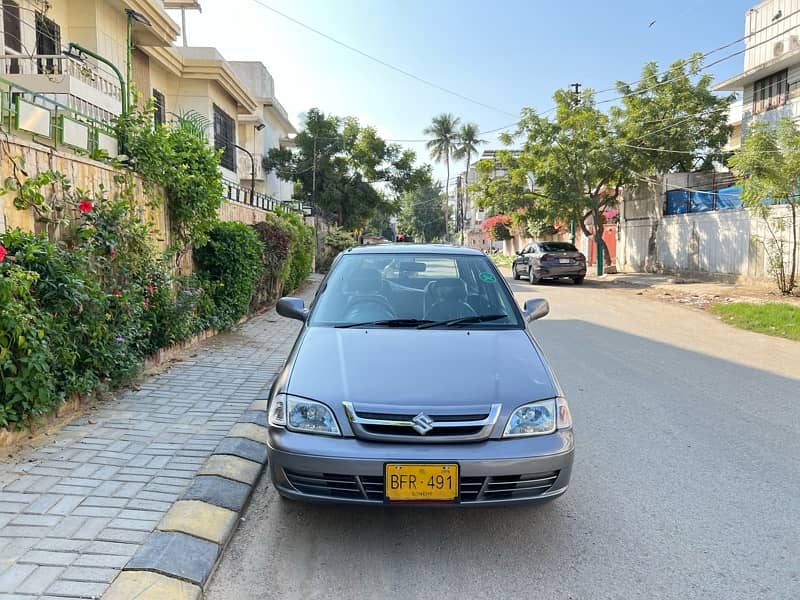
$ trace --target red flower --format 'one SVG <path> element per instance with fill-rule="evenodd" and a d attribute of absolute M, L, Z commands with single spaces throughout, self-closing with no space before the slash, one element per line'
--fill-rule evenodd
<path fill-rule="evenodd" d="M 113 248 L 111 248 L 110 251 L 110 256 L 111 260 L 114 260 L 116 257 L 116 250 Z"/>
<path fill-rule="evenodd" d="M 91 212 L 93 209 L 93 203 L 87 199 L 82 199 L 78 205 L 78 209 L 81 213 L 85 214 Z"/>
<path fill-rule="evenodd" d="M 153 296 L 155 293 L 156 289 L 152 282 L 148 285 L 147 289 L 150 296 Z"/>
<path fill-rule="evenodd" d="M 144 304 L 145 309 L 149 309 L 150 307 L 150 299 L 145 297 Z"/>
<path fill-rule="evenodd" d="M 118 289 L 116 290 L 114 290 L 113 293 L 114 296 L 121 297 L 122 295 L 122 291 Z"/>
<path fill-rule="evenodd" d="M 3 247 L 0 243 L 0 262 L 4 261 L 7 255 L 7 251 L 4 246 Z"/>

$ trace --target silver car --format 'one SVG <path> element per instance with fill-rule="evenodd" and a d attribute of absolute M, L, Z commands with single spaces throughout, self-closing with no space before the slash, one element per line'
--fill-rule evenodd
<path fill-rule="evenodd" d="M 384 245 L 354 248 L 339 255 L 308 309 L 299 298 L 282 298 L 277 305 L 278 314 L 305 322 L 286 364 L 273 385 L 268 404 L 268 447 L 271 478 L 280 496 L 293 499 L 359 504 L 495 505 L 550 500 L 567 491 L 573 461 L 574 439 L 570 410 L 559 385 L 527 325 L 550 311 L 545 299 L 529 299 L 521 312 L 503 276 L 482 252 L 467 248 L 427 245 Z"/>

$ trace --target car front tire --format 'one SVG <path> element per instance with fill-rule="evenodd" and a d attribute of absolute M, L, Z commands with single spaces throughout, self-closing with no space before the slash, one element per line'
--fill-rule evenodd
<path fill-rule="evenodd" d="M 574 283 L 577 285 L 580 285 L 584 283 L 585 276 L 577 276 L 572 278 Z"/>
<path fill-rule="evenodd" d="M 512 275 L 514 280 L 520 280 L 521 278 L 517 270 L 516 265 L 512 266 Z"/>

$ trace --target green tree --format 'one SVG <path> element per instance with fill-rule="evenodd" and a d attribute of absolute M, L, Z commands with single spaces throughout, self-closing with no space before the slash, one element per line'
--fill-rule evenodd
<path fill-rule="evenodd" d="M 443 238 L 447 232 L 446 204 L 441 185 L 428 182 L 427 184 L 405 194 L 401 197 L 401 211 L 399 221 L 402 231 L 412 235 L 416 241 L 427 242 Z"/>
<path fill-rule="evenodd" d="M 756 121 L 749 126 L 743 145 L 734 155 L 729 162 L 742 188 L 743 203 L 763 219 L 769 237 L 761 240 L 767 253 L 771 270 L 781 293 L 790 294 L 797 286 L 798 222 L 797 214 L 800 185 L 800 130 L 795 122 L 788 118 L 782 118 L 775 127 L 763 121 Z M 774 205 L 785 205 L 785 209 Z"/>
<path fill-rule="evenodd" d="M 347 229 L 362 227 L 377 213 L 387 210 L 392 197 L 416 186 L 425 176 L 425 169 L 415 167 L 416 153 L 397 144 L 388 143 L 378 135 L 374 128 L 360 125 L 357 119 L 351 117 L 343 118 L 325 114 L 315 107 L 307 113 L 303 129 L 295 139 L 297 149 L 293 152 L 287 149 L 271 149 L 264 159 L 264 168 L 282 179 L 296 183 L 296 196 L 319 207 L 324 217 Z"/>
<path fill-rule="evenodd" d="M 623 186 L 638 183 L 645 176 L 679 170 L 699 170 L 709 168 L 722 157 L 721 148 L 727 140 L 729 132 L 725 112 L 731 98 L 717 98 L 710 91 L 710 77 L 699 75 L 703 63 L 699 55 L 674 63 L 666 73 L 659 74 L 655 63 L 645 64 L 641 80 L 635 87 L 620 83 L 621 105 L 606 112 L 600 109 L 591 89 L 579 94 L 561 90 L 555 93 L 556 110 L 554 118 L 545 118 L 531 109 L 524 109 L 517 132 L 500 136 L 506 145 L 522 141 L 522 150 L 504 179 L 504 184 L 488 185 L 484 176 L 481 202 L 486 206 L 499 207 L 510 202 L 515 190 L 521 190 L 526 178 L 532 177 L 528 191 L 515 200 L 528 219 L 539 223 L 576 222 L 587 236 L 593 236 L 607 263 L 610 259 L 602 237 L 602 224 L 606 210 L 616 205 Z M 590 217 L 593 224 L 593 233 L 586 222 Z"/>
<path fill-rule="evenodd" d="M 445 195 L 448 191 L 450 182 L 450 160 L 456 150 L 458 143 L 458 127 L 460 123 L 460 119 L 449 113 L 443 113 L 433 118 L 431 125 L 424 129 L 422 132 L 432 138 L 425 144 L 430 153 L 431 158 L 437 162 L 444 163 L 446 167 L 446 174 L 447 178 L 444 187 Z"/>
<path fill-rule="evenodd" d="M 622 97 L 621 105 L 610 110 L 620 137 L 635 152 L 631 154 L 631 168 L 638 173 L 661 174 L 675 171 L 686 172 L 713 169 L 713 162 L 721 162 L 725 159 L 721 149 L 726 143 L 731 132 L 727 121 L 729 106 L 735 96 L 719 97 L 710 89 L 713 78 L 710 74 L 702 74 L 702 55 L 694 54 L 688 59 L 678 60 L 660 74 L 656 62 L 648 62 L 642 69 L 640 79 L 635 86 L 618 81 L 617 88 Z"/>
<path fill-rule="evenodd" d="M 617 202 L 622 186 L 634 180 L 630 165 L 630 153 L 623 145 L 613 126 L 611 118 L 597 107 L 592 90 L 587 90 L 578 97 L 570 92 L 560 90 L 553 95 L 557 106 L 555 120 L 540 116 L 533 109 L 524 109 L 517 133 L 503 136 L 503 142 L 510 143 L 520 138 L 523 143 L 514 175 L 518 181 L 532 173 L 536 191 L 529 193 L 534 202 L 522 209 L 547 214 L 551 223 L 577 221 L 587 237 L 594 236 L 597 245 L 604 248 L 602 233 L 603 213 Z M 591 216 L 595 232 L 590 231 L 587 221 Z M 608 251 L 604 254 L 608 262 Z"/>
<path fill-rule="evenodd" d="M 477 153 L 478 146 L 486 142 L 479 138 L 479 129 L 477 124 L 473 123 L 466 123 L 459 129 L 457 144 L 452 156 L 457 160 L 466 159 L 466 167 L 465 171 L 468 180 L 472 156 Z M 465 222 L 465 206 L 469 206 L 469 198 L 468 194 L 469 190 L 468 182 L 466 180 L 464 191 L 464 200 L 460 207 L 459 214 L 459 218 L 462 225 L 461 230 L 461 242 L 463 246 L 463 235 L 464 237 L 463 225 Z"/>

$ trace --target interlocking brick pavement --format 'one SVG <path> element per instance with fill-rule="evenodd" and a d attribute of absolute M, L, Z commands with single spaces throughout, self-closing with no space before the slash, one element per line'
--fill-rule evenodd
<path fill-rule="evenodd" d="M 137 388 L 122 392 L 89 414 L 74 420 L 55 435 L 48 445 L 26 450 L 0 462 L 0 600 L 43 598 L 99 598 L 176 501 L 187 491 L 204 463 L 237 422 L 262 423 L 263 415 L 249 409 L 255 400 L 265 400 L 270 383 L 286 359 L 301 323 L 282 318 L 271 310 L 248 321 L 237 330 L 211 338 L 183 355 L 182 360 L 166 371 L 148 379 Z M 315 277 L 300 295 L 310 302 L 320 278 Z M 224 441 L 228 444 L 248 445 L 246 439 Z"/>

